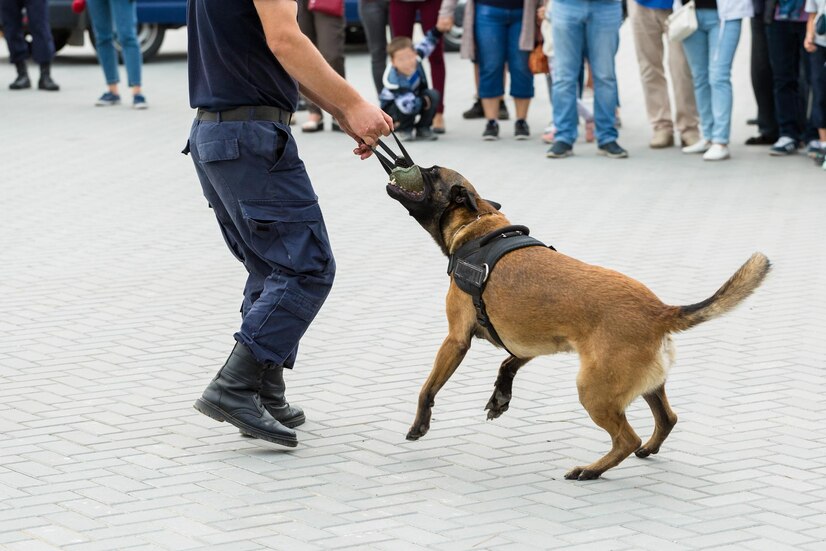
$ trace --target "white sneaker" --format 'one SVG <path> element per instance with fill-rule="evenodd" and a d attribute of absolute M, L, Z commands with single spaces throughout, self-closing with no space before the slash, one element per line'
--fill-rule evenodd
<path fill-rule="evenodd" d="M 681 148 L 682 153 L 687 154 L 698 154 L 707 152 L 712 146 L 711 142 L 706 140 L 700 140 L 692 145 Z"/>
<path fill-rule="evenodd" d="M 706 161 L 718 161 L 727 159 L 730 157 L 729 148 L 724 144 L 712 144 L 710 148 L 704 153 L 703 158 Z"/>

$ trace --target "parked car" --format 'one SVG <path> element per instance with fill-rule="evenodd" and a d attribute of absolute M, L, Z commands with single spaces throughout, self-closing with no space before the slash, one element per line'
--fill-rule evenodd
<path fill-rule="evenodd" d="M 150 60 L 161 48 L 166 30 L 179 28 L 186 25 L 186 0 L 137 0 L 138 38 L 144 60 Z M 49 15 L 56 49 L 60 50 L 67 45 L 83 45 L 87 34 L 93 46 L 94 37 L 86 10 L 80 14 L 75 14 L 71 9 L 72 0 L 49 0 Z M 358 0 L 344 0 L 348 43 L 364 43 L 364 31 L 358 12 Z M 447 51 L 458 51 L 461 38 L 461 24 L 465 0 L 460 0 L 456 13 L 456 23 L 453 30 L 445 35 L 445 47 Z"/>

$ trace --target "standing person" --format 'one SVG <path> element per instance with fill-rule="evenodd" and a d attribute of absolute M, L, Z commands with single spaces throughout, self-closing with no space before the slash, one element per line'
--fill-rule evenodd
<path fill-rule="evenodd" d="M 630 0 L 628 7 L 648 117 L 653 129 L 653 136 L 649 144 L 651 148 L 666 148 L 674 145 L 674 129 L 675 123 L 680 136 L 681 147 L 689 146 L 699 142 L 699 117 L 696 106 L 690 69 L 680 42 L 672 42 L 667 39 L 667 18 L 673 11 L 673 0 Z M 665 56 L 664 36 L 667 43 L 667 57 L 675 103 L 676 120 L 672 120 L 672 112 L 663 60 Z"/>
<path fill-rule="evenodd" d="M 545 155 L 550 158 L 563 158 L 573 154 L 573 145 L 577 137 L 577 91 L 584 52 L 587 47 L 589 63 L 594 81 L 594 112 L 598 153 L 613 158 L 624 158 L 629 155 L 617 142 L 618 135 L 616 114 L 619 102 L 615 68 L 615 59 L 619 42 L 619 31 L 622 21 L 622 5 L 620 0 L 554 0 L 551 19 L 554 46 L 553 87 L 552 101 L 554 123 L 557 129 L 554 143 Z"/>
<path fill-rule="evenodd" d="M 757 106 L 757 119 L 758 135 L 748 138 L 744 144 L 748 145 L 772 145 L 779 139 L 779 132 L 774 109 L 773 78 L 770 62 L 766 31 L 767 24 L 765 20 L 766 0 L 753 0 L 754 15 L 751 19 L 751 52 L 750 69 L 752 86 Z"/>
<path fill-rule="evenodd" d="M 132 0 L 87 0 L 87 6 L 94 34 L 97 57 L 102 68 L 108 89 L 100 97 L 94 105 L 101 106 L 112 106 L 120 103 L 119 85 L 118 54 L 114 45 L 116 31 L 127 73 L 128 86 L 132 89 L 133 99 L 132 107 L 136 109 L 145 109 L 149 106 L 142 92 L 142 56 L 137 38 L 137 23 L 136 2 Z"/>
<path fill-rule="evenodd" d="M 315 11 L 309 9 L 309 0 L 298 0 L 298 24 L 300 29 L 318 49 L 329 65 L 343 78 L 345 77 L 345 59 L 344 55 L 346 23 L 343 13 L 339 16 Z M 302 126 L 302 132 L 316 132 L 324 129 L 323 117 L 321 107 L 309 100 L 307 107 L 309 114 L 309 118 Z M 330 127 L 335 131 L 340 130 L 340 127 L 334 116 Z"/>
<path fill-rule="evenodd" d="M 809 94 L 804 95 L 805 101 L 801 101 L 801 76 L 802 46 L 806 33 L 806 24 L 808 17 L 805 11 L 805 0 L 777 0 L 776 7 L 767 14 L 771 21 L 766 27 L 769 56 L 773 78 L 773 89 L 776 119 L 778 124 L 780 137 L 771 147 L 769 153 L 774 156 L 784 156 L 796 154 L 803 138 L 806 120 L 805 112 Z"/>
<path fill-rule="evenodd" d="M 816 159 L 824 159 L 826 155 L 826 0 L 806 0 L 805 10 L 808 14 L 807 28 L 804 42 L 804 46 L 809 55 L 809 60 L 811 64 L 811 75 L 813 96 L 811 122 L 817 129 L 819 141 L 817 150 L 814 155 Z M 822 160 L 822 166 L 826 170 L 826 160 Z"/>
<path fill-rule="evenodd" d="M 389 17 L 389 0 L 358 0 L 358 13 L 362 22 L 371 61 L 371 72 L 377 95 L 381 93 L 383 87 L 382 78 L 386 68 L 387 54 L 387 29 Z"/>
<path fill-rule="evenodd" d="M 695 97 L 700 115 L 703 139 L 692 145 L 682 148 L 682 153 L 693 154 L 703 153 L 703 160 L 712 161 L 727 160 L 730 156 L 729 145 L 733 97 L 731 78 L 731 68 L 740 35 L 742 19 L 753 16 L 752 0 L 695 0 L 698 29 L 683 41 L 684 50 L 690 66 L 694 83 Z M 684 5 L 689 0 L 683 0 Z"/>
<path fill-rule="evenodd" d="M 190 152 L 205 196 L 214 211 L 228 246 L 249 272 L 241 309 L 242 321 L 232 353 L 194 406 L 199 412 L 238 427 L 242 433 L 287 446 L 298 445 L 293 428 L 306 420 L 302 410 L 286 402 L 283 369 L 294 366 L 299 341 L 322 305 L 333 282 L 335 265 L 319 203 L 290 131 L 289 122 L 298 101 L 298 82 L 309 99 L 336 117 L 343 130 L 360 144 L 353 151 L 363 159 L 371 155 L 370 146 L 390 132 L 391 119 L 361 96 L 334 71 L 297 25 L 297 6 L 295 0 L 189 0 L 187 22 L 190 105 L 198 110 L 184 153 Z"/>
<path fill-rule="evenodd" d="M 439 15 L 442 8 L 442 0 L 390 0 L 389 14 L 392 37 L 404 36 L 412 38 L 414 25 L 418 21 L 424 30 L 436 27 L 439 22 Z M 443 50 L 443 40 L 440 39 L 435 49 L 428 59 L 430 66 L 433 88 L 438 91 L 440 99 L 433 122 L 433 131 L 438 134 L 443 133 L 445 129 L 443 116 L 446 72 Z M 441 21 L 440 30 L 444 27 L 445 22 Z"/>
<path fill-rule="evenodd" d="M 0 0 L 0 14 L 3 24 L 3 31 L 9 52 L 9 61 L 16 66 L 17 78 L 8 86 L 12 90 L 19 90 L 31 88 L 31 82 L 29 78 L 26 61 L 30 55 L 30 47 L 24 36 L 23 27 L 23 9 L 25 8 L 28 21 L 29 31 L 32 37 L 31 56 L 40 67 L 40 77 L 38 83 L 38 89 L 50 91 L 58 91 L 59 87 L 52 79 L 50 74 L 51 64 L 56 52 L 49 24 L 47 0 Z"/>
<path fill-rule="evenodd" d="M 499 139 L 499 126 L 497 121 L 504 94 L 504 74 L 506 67 L 510 77 L 510 93 L 514 99 L 516 114 L 514 137 L 518 140 L 526 140 L 531 134 L 526 120 L 530 102 L 534 94 L 534 76 L 528 65 L 529 52 L 534 48 L 537 32 L 538 9 L 543 0 L 468 0 L 465 13 L 465 35 L 472 33 L 473 43 L 463 41 L 463 52 L 475 51 L 475 60 L 479 68 L 479 80 L 478 93 L 487 122 L 482 136 L 484 140 L 493 141 Z M 473 21 L 472 26 L 467 25 L 469 19 Z"/>

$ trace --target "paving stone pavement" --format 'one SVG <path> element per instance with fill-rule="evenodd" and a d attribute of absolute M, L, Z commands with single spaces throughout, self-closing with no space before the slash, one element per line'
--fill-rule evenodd
<path fill-rule="evenodd" d="M 575 396 L 576 358 L 570 354 L 536 359 L 516 377 L 512 408 L 498 420 L 486 423 L 484 409 L 503 353 L 478 340 L 436 401 L 430 434 L 416 443 L 403 438 L 414 414 L 416 397 L 446 330 L 443 308 L 446 263 L 428 237 L 385 192 L 379 163 L 353 159 L 346 138 L 329 133 L 297 137 L 324 209 L 339 267 L 335 289 L 303 342 L 298 367 L 288 375 L 289 397 L 308 411 L 297 448 L 287 450 L 241 438 L 234 429 L 197 413 L 191 405 L 227 355 L 238 320 L 244 269 L 229 256 L 202 197 L 189 159 L 181 155 L 192 114 L 187 107 L 183 33 L 171 33 L 159 60 L 144 67 L 148 111 L 91 107 L 104 86 L 89 49 L 71 48 L 60 54 L 53 73 L 63 88 L 58 94 L 7 91 L 13 69 L 0 68 L 0 190 L 0 548 L 9 550 L 274 549 L 478 550 L 611 549 L 819 550 L 826 548 L 826 439 L 823 428 L 826 343 L 825 174 L 802 157 L 771 159 L 765 149 L 740 146 L 751 130 L 742 123 L 755 111 L 748 80 L 748 35 L 743 36 L 736 61 L 732 160 L 714 165 L 672 150 L 650 151 L 630 34 L 625 27 L 618 61 L 623 109 L 621 141 L 632 157 L 619 161 L 596 157 L 594 145 L 577 144 L 575 158 L 548 161 L 538 137 L 550 114 L 543 82 L 537 80 L 537 100 L 530 117 L 534 139 L 516 143 L 506 122 L 500 142 L 481 142 L 482 123 L 459 118 L 473 92 L 470 66 L 455 55 L 448 55 L 447 134 L 437 142 L 410 145 L 417 162 L 459 169 L 487 196 L 502 202 L 505 214 L 566 254 L 628 273 L 644 282 L 669 304 L 688 304 L 708 297 L 754 250 L 764 251 L 775 269 L 762 288 L 734 313 L 675 337 L 679 355 L 667 388 L 680 421 L 659 455 L 643 460 L 631 457 L 596 481 L 570 482 L 561 477 L 569 467 L 593 460 L 608 449 L 609 437 L 590 421 Z M 370 86 L 367 55 L 355 50 L 347 58 L 350 79 L 367 94 Z M 630 422 L 645 439 L 654 423 L 640 399 L 629 408 Z"/>

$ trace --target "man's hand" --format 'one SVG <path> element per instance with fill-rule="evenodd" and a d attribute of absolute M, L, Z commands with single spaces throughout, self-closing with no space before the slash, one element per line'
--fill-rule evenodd
<path fill-rule="evenodd" d="M 454 20 L 453 16 L 446 16 L 442 17 L 439 17 L 436 24 L 436 29 L 443 33 L 449 32 L 452 28 L 454 24 Z"/>
<path fill-rule="evenodd" d="M 378 107 L 362 99 L 362 100 L 342 110 L 339 123 L 343 130 L 360 144 L 353 152 L 365 160 L 372 153 L 370 149 L 380 137 L 389 135 L 393 127 L 393 119 Z"/>

